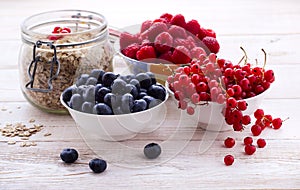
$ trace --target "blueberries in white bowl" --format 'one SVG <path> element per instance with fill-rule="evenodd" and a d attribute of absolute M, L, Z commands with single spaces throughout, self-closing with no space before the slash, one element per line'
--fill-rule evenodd
<path fill-rule="evenodd" d="M 101 115 L 116 115 L 140 112 L 157 106 L 165 100 L 167 96 L 165 88 L 156 82 L 156 79 L 154 74 L 150 72 L 137 74 L 136 76 L 131 74 L 124 76 L 110 72 L 105 72 L 99 69 L 94 69 L 88 74 L 82 74 L 77 80 L 74 85 L 64 90 L 62 94 L 62 99 L 66 105 L 75 110 L 86 113 Z"/>

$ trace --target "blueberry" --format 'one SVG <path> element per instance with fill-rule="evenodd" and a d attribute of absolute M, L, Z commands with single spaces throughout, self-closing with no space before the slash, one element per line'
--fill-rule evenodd
<path fill-rule="evenodd" d="M 109 106 L 104 103 L 100 103 L 96 104 L 93 108 L 93 112 L 94 114 L 103 115 L 111 115 L 113 114 L 112 110 Z"/>
<path fill-rule="evenodd" d="M 146 72 L 146 73 L 151 79 L 152 84 L 156 84 L 157 83 L 156 78 L 154 74 L 155 73 L 150 72 Z"/>
<path fill-rule="evenodd" d="M 154 159 L 158 157 L 161 153 L 161 147 L 156 143 L 149 143 L 151 144 L 147 144 L 144 148 L 144 155 L 149 159 Z"/>
<path fill-rule="evenodd" d="M 105 72 L 106 71 L 104 71 L 100 69 L 93 69 L 90 74 L 89 76 L 92 77 L 96 78 L 98 80 L 100 77 L 102 81 L 102 77 Z M 100 80 L 99 82 L 101 82 Z"/>
<path fill-rule="evenodd" d="M 85 91 L 88 86 L 84 85 L 80 85 L 82 86 L 77 87 L 76 93 L 81 95 L 82 97 Z"/>
<path fill-rule="evenodd" d="M 95 102 L 95 87 L 93 86 L 88 86 L 85 90 L 83 94 L 83 97 L 84 101 L 93 102 Z"/>
<path fill-rule="evenodd" d="M 96 84 L 95 87 L 95 95 L 97 91 L 98 92 L 99 89 L 103 87 L 103 85 L 101 84 Z"/>
<path fill-rule="evenodd" d="M 112 93 L 107 93 L 104 97 L 104 103 L 111 107 L 111 108 L 115 108 L 119 106 L 120 105 L 119 101 L 120 102 L 118 99 L 118 96 Z"/>
<path fill-rule="evenodd" d="M 82 112 L 89 113 L 93 113 L 93 109 L 94 105 L 92 102 L 84 102 L 82 105 L 82 109 L 81 107 Z"/>
<path fill-rule="evenodd" d="M 124 80 L 128 83 L 133 79 L 135 79 L 135 75 L 131 74 L 127 74 L 129 75 L 124 76 Z"/>
<path fill-rule="evenodd" d="M 130 80 L 129 84 L 130 84 L 134 85 L 137 89 L 139 92 L 141 88 L 139 81 L 137 79 L 133 79 L 131 80 Z"/>
<path fill-rule="evenodd" d="M 75 149 L 69 148 L 65 148 L 67 149 L 63 149 L 63 150 L 60 154 L 60 158 L 66 163 L 74 163 L 78 158 L 78 153 Z"/>
<path fill-rule="evenodd" d="M 142 97 L 149 95 L 145 92 L 141 92 L 139 93 L 137 98 L 140 99 L 144 98 Z"/>
<path fill-rule="evenodd" d="M 83 99 L 81 95 L 79 94 L 76 94 L 72 95 L 72 96 L 70 100 L 69 105 L 72 109 L 78 110 L 76 111 L 81 111 L 82 103 L 83 103 Z"/>
<path fill-rule="evenodd" d="M 63 91 L 62 96 L 62 98 L 65 103 L 69 102 L 73 94 L 76 90 L 74 86 L 71 86 L 67 88 Z"/>
<path fill-rule="evenodd" d="M 164 88 L 162 86 L 158 85 L 151 85 L 148 90 L 148 95 L 149 95 L 157 99 L 159 99 L 163 101 L 165 100 L 166 96 L 166 92 Z"/>
<path fill-rule="evenodd" d="M 113 111 L 114 115 L 119 115 L 124 114 L 121 108 L 122 107 L 117 107 L 113 108 Z"/>
<path fill-rule="evenodd" d="M 163 102 L 159 99 L 155 99 L 155 97 L 148 105 L 148 109 L 152 108 L 162 103 Z"/>
<path fill-rule="evenodd" d="M 115 79 L 117 79 L 119 75 L 117 75 L 111 72 L 107 72 L 103 74 L 102 78 L 102 82 L 103 86 L 108 87 L 110 87 Z"/>
<path fill-rule="evenodd" d="M 76 86 L 80 86 L 85 84 L 89 77 L 89 75 L 87 74 L 83 74 L 77 79 L 76 84 Z"/>
<path fill-rule="evenodd" d="M 140 92 L 144 92 L 147 93 L 147 89 L 141 88 L 140 87 Z"/>
<path fill-rule="evenodd" d="M 101 173 L 105 171 L 107 167 L 107 165 L 106 161 L 101 159 L 96 158 L 91 160 L 90 159 L 89 165 L 90 169 L 95 173 Z"/>
<path fill-rule="evenodd" d="M 133 104 L 132 110 L 133 114 L 134 112 L 138 112 L 143 111 L 147 109 L 147 102 L 145 100 L 141 99 L 139 100 L 135 100 Z"/>
<path fill-rule="evenodd" d="M 152 84 L 151 78 L 145 73 L 140 73 L 136 75 L 136 79 L 140 82 L 141 89 L 142 88 L 148 89 Z"/>
<path fill-rule="evenodd" d="M 115 79 L 112 84 L 111 87 L 112 91 L 114 94 L 118 94 L 123 95 L 125 92 L 126 85 L 127 83 L 121 79 L 117 78 L 119 79 Z"/>
<path fill-rule="evenodd" d="M 142 97 L 142 99 L 146 101 L 147 105 L 147 109 L 149 109 L 149 107 L 151 103 L 151 102 L 155 100 L 156 99 L 151 96 L 145 95 L 147 96 Z"/>
<path fill-rule="evenodd" d="M 130 113 L 132 109 L 133 105 L 134 99 L 132 95 L 128 93 L 127 93 L 123 95 L 121 99 L 121 108 L 123 113 Z"/>
<path fill-rule="evenodd" d="M 110 89 L 106 87 L 103 87 L 101 88 L 97 91 L 95 95 L 95 99 L 97 103 L 102 103 L 104 102 L 104 98 L 107 93 L 111 93 L 111 90 Z"/>
<path fill-rule="evenodd" d="M 86 82 L 85 85 L 96 85 L 97 83 L 97 79 L 94 77 L 89 77 Z"/>
<path fill-rule="evenodd" d="M 137 89 L 136 86 L 135 86 L 131 84 L 126 84 L 125 88 L 125 92 L 128 93 L 130 93 L 133 97 L 135 100 L 138 96 L 138 94 L 139 94 Z"/>

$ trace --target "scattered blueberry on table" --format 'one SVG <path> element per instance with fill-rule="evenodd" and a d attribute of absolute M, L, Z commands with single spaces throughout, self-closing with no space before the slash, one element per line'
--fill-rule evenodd
<path fill-rule="evenodd" d="M 60 158 L 66 163 L 74 163 L 78 158 L 78 153 L 75 149 L 71 148 L 65 148 L 67 149 L 63 149 L 63 150 L 60 154 Z"/>

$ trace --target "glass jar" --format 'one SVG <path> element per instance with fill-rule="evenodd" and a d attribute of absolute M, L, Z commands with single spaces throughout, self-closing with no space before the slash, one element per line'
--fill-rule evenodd
<path fill-rule="evenodd" d="M 19 63 L 20 83 L 23 94 L 30 103 L 44 111 L 54 113 L 68 113 L 60 102 L 60 96 L 64 89 L 74 84 L 77 78 L 84 73 L 89 73 L 93 69 L 102 69 L 105 71 L 113 71 L 112 61 L 114 52 L 112 45 L 109 39 L 109 33 L 107 21 L 103 15 L 93 12 L 78 10 L 61 10 L 55 11 L 47 12 L 31 16 L 24 21 L 21 26 L 22 38 L 23 43 L 20 50 Z"/>

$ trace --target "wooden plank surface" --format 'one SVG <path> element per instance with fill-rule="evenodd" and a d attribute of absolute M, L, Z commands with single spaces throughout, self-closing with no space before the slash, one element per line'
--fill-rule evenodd
<path fill-rule="evenodd" d="M 300 131 L 299 127 L 300 99 L 299 75 L 300 67 L 298 45 L 300 41 L 300 0 L 268 0 L 264 1 L 254 0 L 239 1 L 239 0 L 188 1 L 166 2 L 155 0 L 150 2 L 122 1 L 70 1 L 2 0 L 0 4 L 0 22 L 4 25 L 1 29 L 0 42 L 0 129 L 8 123 L 14 124 L 20 122 L 31 126 L 30 119 L 35 119 L 37 124 L 43 124 L 43 129 L 29 138 L 38 146 L 20 147 L 23 140 L 18 137 L 11 138 L 0 136 L 0 189 L 6 190 L 17 189 L 152 189 L 300 189 Z M 188 19 L 198 19 L 203 26 L 215 29 L 221 44 L 220 56 L 237 62 L 243 54 L 239 47 L 242 46 L 247 50 L 250 61 L 254 62 L 256 58 L 262 63 L 263 55 L 259 49 L 264 48 L 268 53 L 268 67 L 275 71 L 276 81 L 261 106 L 267 113 L 284 118 L 290 117 L 280 130 L 265 130 L 260 137 L 267 139 L 267 147 L 260 149 L 252 156 L 244 155 L 242 140 L 247 135 L 252 135 L 248 126 L 242 134 L 230 131 L 214 133 L 195 127 L 191 121 L 184 122 L 182 128 L 176 129 L 182 117 L 171 99 L 167 101 L 167 114 L 162 126 L 157 130 L 148 134 L 138 134 L 135 138 L 118 144 L 99 141 L 99 150 L 93 149 L 85 142 L 72 118 L 68 115 L 56 115 L 44 113 L 31 105 L 24 98 L 20 89 L 18 67 L 18 59 L 21 42 L 20 35 L 20 25 L 24 18 L 36 13 L 52 10 L 72 8 L 92 10 L 103 14 L 108 18 L 110 25 L 119 28 L 140 23 L 147 19 L 153 19 L 166 12 L 183 14 Z M 151 167 L 145 167 L 142 154 L 143 146 L 152 141 L 161 142 L 164 151 L 159 159 L 148 163 Z M 62 162 L 58 156 L 64 147 L 75 147 L 79 152 L 80 156 L 76 164 L 69 165 Z M 89 169 L 87 163 L 94 157 L 104 157 L 108 162 L 108 170 L 96 176 Z M 223 148 L 223 140 L 228 136 L 235 136 L 237 145 L 232 149 Z M 236 161 L 230 168 L 223 165 L 223 156 L 230 153 L 235 155 Z M 173 134 L 178 134 L 175 141 L 168 147 L 169 137 Z M 16 141 L 15 145 L 8 145 L 7 141 Z M 124 145 L 127 149 L 119 149 Z M 139 170 L 133 167 L 140 166 Z"/>

